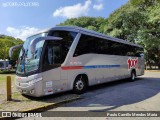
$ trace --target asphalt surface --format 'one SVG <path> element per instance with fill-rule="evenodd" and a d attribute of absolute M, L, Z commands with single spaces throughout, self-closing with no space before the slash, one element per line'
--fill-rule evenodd
<path fill-rule="evenodd" d="M 126 80 L 122 80 L 95 86 L 89 87 L 86 93 L 82 94 L 83 99 L 68 103 L 56 108 L 50 110 L 48 111 L 97 111 L 147 111 L 160 111 L 160 72 L 148 72 L 150 71 L 144 73 L 146 74 L 137 78 L 136 82 L 129 82 Z M 144 117 L 146 118 L 140 117 L 136 117 L 138 118 L 130 118 L 133 119 L 153 119 L 157 120 L 160 119 L 160 118 L 152 117 Z M 117 119 L 124 119 L 128 120 L 128 118 L 117 118 L 113 117 L 113 118 L 102 117 L 98 118 L 99 119 L 108 119 L 112 120 Z M 89 118 L 85 118 L 79 115 L 76 119 L 98 119 L 96 118 L 95 117 Z M 68 119 L 72 119 L 69 117 L 64 118 L 56 117 L 54 119 L 61 119 L 65 120 Z M 71 116 L 76 113 L 75 112 L 71 112 Z M 52 119 L 54 118 L 49 117 L 51 118 L 46 118 L 48 119 Z M 71 117 L 74 120 L 75 118 Z M 44 112 L 42 113 L 46 113 L 48 112 Z M 41 118 L 37 118 L 38 120 Z"/>

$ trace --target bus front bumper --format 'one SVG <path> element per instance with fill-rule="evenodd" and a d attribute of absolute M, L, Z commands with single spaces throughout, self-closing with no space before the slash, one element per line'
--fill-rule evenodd
<path fill-rule="evenodd" d="M 16 88 L 20 93 L 25 94 L 31 96 L 39 97 L 42 96 L 41 89 L 40 84 L 41 86 L 40 82 L 41 83 L 40 81 L 42 81 L 42 77 L 36 77 L 35 79 L 35 76 L 30 76 L 32 77 L 16 77 L 15 82 Z"/>
<path fill-rule="evenodd" d="M 35 93 L 35 85 L 34 84 L 30 85 L 27 83 L 19 83 L 17 84 L 16 82 L 16 88 L 20 93 L 29 95 L 34 96 L 36 95 L 34 95 Z"/>

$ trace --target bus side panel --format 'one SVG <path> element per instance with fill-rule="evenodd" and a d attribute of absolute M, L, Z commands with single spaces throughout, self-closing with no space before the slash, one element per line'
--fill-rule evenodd
<path fill-rule="evenodd" d="M 80 63 L 81 69 L 68 70 L 68 78 L 69 82 L 70 80 L 72 81 L 71 88 L 72 86 L 74 81 L 77 75 L 81 74 L 85 74 L 88 76 L 89 84 L 90 85 L 92 85 L 105 82 L 114 80 L 118 79 L 125 78 L 130 74 L 127 68 L 127 57 L 117 56 L 105 55 L 99 54 L 84 54 L 86 55 L 82 55 L 74 58 L 76 58 L 75 64 L 76 63 Z M 74 65 L 70 66 L 73 67 Z M 75 66 L 77 66 L 76 64 Z"/>
<path fill-rule="evenodd" d="M 84 55 L 80 55 L 82 56 L 75 57 L 76 63 L 81 63 L 82 68 L 80 69 L 73 69 L 68 71 L 68 78 L 69 82 L 71 79 L 71 87 L 77 75 L 82 74 L 84 74 L 83 73 L 87 75 L 89 80 L 89 85 L 92 85 L 106 82 L 111 81 L 127 78 L 129 78 L 131 73 L 131 70 L 134 69 L 135 69 L 138 75 L 141 74 L 143 69 L 140 68 L 136 68 L 136 65 L 135 68 L 128 68 L 128 59 L 134 60 L 138 58 L 137 57 L 121 56 L 111 55 L 93 54 L 86 54 Z M 143 68 L 143 61 L 139 60 L 138 65 L 142 67 Z M 140 57 L 139 59 L 141 59 Z M 74 66 L 73 64 L 72 66 Z M 75 66 L 77 66 L 76 64 Z"/>
<path fill-rule="evenodd" d="M 139 57 L 138 60 L 138 65 L 136 70 L 136 74 L 137 76 L 144 75 L 144 71 L 145 67 L 144 62 L 144 57 Z"/>
<path fill-rule="evenodd" d="M 114 80 L 116 79 L 123 74 L 121 70 L 120 72 L 120 68 L 121 66 L 120 61 L 117 61 L 118 58 L 116 56 L 108 55 L 104 55 L 100 54 L 95 58 L 96 64 L 96 65 L 100 65 L 100 66 L 97 70 L 96 79 L 97 77 L 97 83 L 102 83 Z"/>
<path fill-rule="evenodd" d="M 131 74 L 131 70 L 134 69 L 136 70 L 136 74 L 138 75 L 142 75 L 144 70 L 144 59 L 139 57 L 121 56 L 111 55 L 93 54 L 84 54 L 86 55 L 81 55 L 77 57 L 75 57 L 75 63 L 80 63 L 81 68 L 75 69 L 68 69 L 68 84 L 70 87 L 71 90 L 73 87 L 73 83 L 77 75 L 81 74 L 85 74 L 89 77 L 88 78 L 89 85 L 93 85 L 110 81 L 112 81 L 127 78 L 129 78 Z M 128 61 L 129 59 L 133 61 L 138 59 L 137 65 L 133 66 L 130 69 L 129 66 Z M 71 67 L 78 66 L 77 64 L 73 65 L 70 65 Z"/>
<path fill-rule="evenodd" d="M 67 79 L 61 79 L 61 68 L 60 67 L 50 70 L 46 71 L 42 73 L 43 77 L 43 91 L 45 95 L 46 95 L 59 92 L 64 91 L 66 91 L 68 89 L 67 86 Z"/>

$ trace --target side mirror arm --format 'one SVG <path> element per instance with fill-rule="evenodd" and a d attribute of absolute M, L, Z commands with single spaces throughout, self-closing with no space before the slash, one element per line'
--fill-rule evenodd
<path fill-rule="evenodd" d="M 12 56 L 13 50 L 19 48 L 23 46 L 23 44 L 18 45 L 14 46 L 9 49 L 9 56 L 11 60 L 12 58 Z"/>
<path fill-rule="evenodd" d="M 49 41 L 48 40 L 52 41 L 50 40 L 61 40 L 63 39 L 59 37 L 47 36 L 45 37 L 39 37 L 35 39 L 32 40 L 30 44 L 30 49 L 32 54 L 36 53 L 35 52 L 36 46 L 37 43 L 41 41 L 45 40 Z"/>

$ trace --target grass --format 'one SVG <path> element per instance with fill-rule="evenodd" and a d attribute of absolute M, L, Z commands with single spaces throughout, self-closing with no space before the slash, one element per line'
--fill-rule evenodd
<path fill-rule="evenodd" d="M 7 74 L 3 75 L 5 74 L 0 74 L 0 100 L 2 96 L 1 97 L 1 93 L 5 93 L 6 91 L 6 78 L 7 76 L 11 76 L 11 82 L 12 86 L 14 86 L 15 82 L 14 83 L 15 77 L 15 75 L 11 74 Z M 15 87 L 13 87 L 12 90 L 15 91 Z"/>
<path fill-rule="evenodd" d="M 160 72 L 160 70 L 146 70 L 144 71 L 155 72 Z"/>
<path fill-rule="evenodd" d="M 15 76 L 14 74 L 0 74 L 0 82 L 1 82 L 5 81 L 7 76 L 11 76 L 11 80 L 14 80 Z"/>
<path fill-rule="evenodd" d="M 0 74 L 15 74 L 15 69 L 11 69 L 13 70 L 6 70 L 0 71 Z"/>

